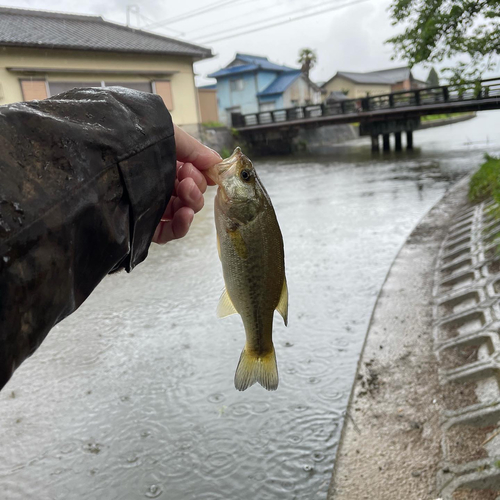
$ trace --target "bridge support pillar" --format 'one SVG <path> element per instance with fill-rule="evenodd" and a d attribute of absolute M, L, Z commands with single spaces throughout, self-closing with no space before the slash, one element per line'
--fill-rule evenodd
<path fill-rule="evenodd" d="M 413 148 L 413 131 L 407 131 L 406 134 L 406 138 L 407 150 L 412 150 Z"/>
<path fill-rule="evenodd" d="M 401 136 L 401 132 L 396 132 L 394 133 L 395 139 L 395 151 L 401 151 L 402 149 L 402 143 Z"/>
<path fill-rule="evenodd" d="M 379 150 L 379 138 L 378 134 L 375 134 L 371 136 L 371 144 L 372 144 L 371 148 L 372 152 L 378 152 Z"/>
<path fill-rule="evenodd" d="M 390 137 L 388 133 L 384 134 L 383 135 L 383 151 L 385 152 L 390 151 Z"/>

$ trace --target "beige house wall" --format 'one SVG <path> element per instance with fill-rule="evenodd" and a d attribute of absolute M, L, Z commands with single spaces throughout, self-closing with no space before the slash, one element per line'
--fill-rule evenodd
<path fill-rule="evenodd" d="M 405 80 L 397 83 L 391 86 L 392 92 L 404 91 L 409 90 L 412 88 L 411 83 L 412 82 L 408 79 Z"/>
<path fill-rule="evenodd" d="M 2 88 L 0 94 L 0 105 L 23 100 L 20 80 L 70 81 L 87 82 L 106 81 L 129 82 L 149 82 L 168 79 L 171 83 L 172 103 L 173 108 L 171 112 L 174 122 L 180 125 L 195 125 L 200 123 L 197 92 L 195 86 L 191 57 L 105 52 L 0 47 L 0 84 Z M 7 71 L 9 67 L 13 68 L 62 69 L 62 73 L 52 72 L 21 72 Z M 159 71 L 158 75 L 141 75 L 141 71 Z M 173 72 L 172 76 L 161 75 L 161 72 Z M 117 73 L 110 74 L 109 70 Z M 125 72 L 120 75 L 120 70 Z M 132 70 L 135 74 L 130 74 Z"/>
<path fill-rule="evenodd" d="M 304 77 L 300 76 L 283 94 L 283 108 L 289 108 L 294 106 L 294 101 L 296 101 L 300 107 L 308 102 L 311 104 L 316 104 L 321 102 L 321 93 L 314 90 Z"/>
<path fill-rule="evenodd" d="M 391 85 L 373 84 L 358 84 L 339 76 L 336 76 L 325 84 L 324 88 L 327 90 L 326 97 L 333 91 L 348 91 L 347 97 L 352 98 L 359 98 L 366 97 L 368 92 L 370 96 L 386 94 L 391 92 Z"/>

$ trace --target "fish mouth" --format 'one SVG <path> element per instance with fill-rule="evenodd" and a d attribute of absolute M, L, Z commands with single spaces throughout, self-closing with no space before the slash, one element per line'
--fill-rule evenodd
<path fill-rule="evenodd" d="M 240 147 L 236 147 L 234 151 L 231 156 L 225 159 L 221 162 L 211 167 L 206 171 L 206 175 L 221 188 L 224 189 L 223 182 L 228 173 L 240 160 L 243 155 Z"/>

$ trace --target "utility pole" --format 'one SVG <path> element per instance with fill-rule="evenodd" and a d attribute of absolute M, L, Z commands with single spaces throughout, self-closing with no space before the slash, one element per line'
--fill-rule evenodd
<path fill-rule="evenodd" d="M 140 17 L 139 19 L 140 13 L 140 7 L 134 4 L 130 4 L 126 6 L 126 23 L 127 27 L 131 27 L 130 24 L 130 15 L 131 13 L 135 13 L 137 17 L 137 22 L 138 28 L 140 25 Z"/>

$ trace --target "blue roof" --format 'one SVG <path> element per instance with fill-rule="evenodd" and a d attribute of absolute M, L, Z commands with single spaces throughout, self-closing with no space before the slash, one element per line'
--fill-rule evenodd
<path fill-rule="evenodd" d="M 295 69 L 285 66 L 276 64 L 269 61 L 266 57 L 260 56 L 256 56 L 245 54 L 237 53 L 235 59 L 251 64 L 254 64 L 258 66 L 262 69 L 266 69 L 278 71 L 289 71 Z"/>
<path fill-rule="evenodd" d="M 227 68 L 224 68 L 214 73 L 207 75 L 211 78 L 214 78 L 231 75 L 232 74 L 236 74 L 251 71 L 258 69 L 258 66 L 254 64 L 243 65 L 235 66 Z"/>
<path fill-rule="evenodd" d="M 207 76 L 215 78 L 259 70 L 265 70 L 281 72 L 286 71 L 296 71 L 295 69 L 285 66 L 276 64 L 269 61 L 266 57 L 243 54 L 238 53 L 233 61 L 239 60 L 247 64 L 236 65 L 227 67 Z"/>
<path fill-rule="evenodd" d="M 249 54 L 237 53 L 235 59 L 239 59 L 245 61 L 245 62 L 254 63 L 257 61 L 268 61 L 267 57 L 263 56 L 257 56 Z"/>
<path fill-rule="evenodd" d="M 257 96 L 264 96 L 283 93 L 301 74 L 301 70 L 291 70 L 283 73 L 279 76 L 265 89 L 257 94 Z"/>

